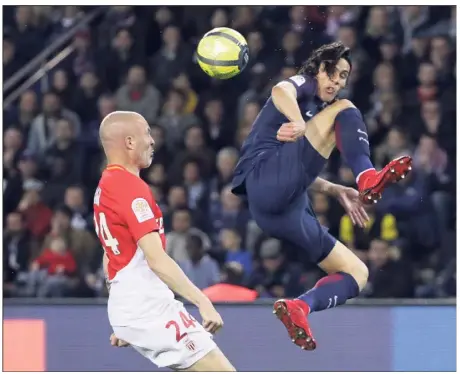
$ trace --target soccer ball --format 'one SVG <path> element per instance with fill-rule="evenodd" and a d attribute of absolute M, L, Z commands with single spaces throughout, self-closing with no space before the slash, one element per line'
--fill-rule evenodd
<path fill-rule="evenodd" d="M 241 73 L 246 66 L 249 60 L 249 51 L 247 43 L 244 37 L 238 32 L 230 28 L 220 27 L 207 32 L 200 41 L 197 48 L 197 57 L 198 63 L 203 71 L 211 77 L 219 79 L 229 79 Z"/>

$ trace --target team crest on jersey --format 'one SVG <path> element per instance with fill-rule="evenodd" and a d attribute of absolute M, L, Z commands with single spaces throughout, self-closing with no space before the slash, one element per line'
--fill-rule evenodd
<path fill-rule="evenodd" d="M 141 223 L 153 218 L 154 218 L 154 215 L 147 201 L 143 198 L 137 198 L 135 199 L 134 199 L 131 206 L 134 213 L 139 223 Z"/>
<path fill-rule="evenodd" d="M 190 351 L 192 352 L 195 351 L 196 347 L 194 342 L 192 341 L 188 341 L 186 344 L 186 348 Z"/>

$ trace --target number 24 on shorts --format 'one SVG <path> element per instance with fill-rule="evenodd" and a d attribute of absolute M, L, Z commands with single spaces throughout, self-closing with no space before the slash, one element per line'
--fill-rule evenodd
<path fill-rule="evenodd" d="M 174 327 L 176 334 L 176 341 L 178 342 L 185 338 L 187 336 L 187 332 L 185 332 L 181 333 L 180 323 L 174 320 L 171 320 L 166 323 L 165 328 L 168 329 L 172 327 Z M 191 314 L 187 313 L 187 314 L 180 310 L 179 315 L 179 316 L 184 327 L 186 329 L 190 327 L 194 327 L 196 326 L 195 322 L 197 322 Z"/>

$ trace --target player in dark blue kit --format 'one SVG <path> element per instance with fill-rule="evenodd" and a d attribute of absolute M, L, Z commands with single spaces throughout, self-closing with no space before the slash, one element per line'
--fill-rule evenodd
<path fill-rule="evenodd" d="M 274 305 L 274 312 L 286 327 L 293 342 L 304 349 L 313 350 L 316 346 L 307 318 L 310 313 L 338 306 L 357 296 L 366 284 L 368 276 L 368 270 L 365 264 L 340 242 L 333 237 L 321 226 L 310 207 L 306 191 L 308 187 L 338 198 L 355 224 L 364 226 L 368 218 L 362 204 L 376 203 L 387 185 L 404 177 L 411 168 L 411 157 L 402 157 L 392 161 L 380 171 L 376 171 L 371 162 L 367 130 L 361 114 L 349 100 L 336 100 L 339 90 L 345 87 L 352 68 L 348 49 L 339 42 L 323 46 L 314 52 L 297 75 L 277 84 L 272 90 L 272 94 L 254 122 L 252 129 L 242 148 L 240 159 L 235 169 L 232 190 L 235 194 L 247 196 L 250 212 L 260 228 L 270 235 L 291 243 L 306 251 L 310 259 L 329 275 L 317 281 L 314 288 L 293 300 L 278 300 Z M 358 191 L 331 183 L 318 177 L 331 153 L 336 146 L 356 177 Z"/>

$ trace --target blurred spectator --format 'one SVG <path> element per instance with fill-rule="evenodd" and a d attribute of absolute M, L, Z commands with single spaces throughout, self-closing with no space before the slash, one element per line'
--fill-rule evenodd
<path fill-rule="evenodd" d="M 250 215 L 248 209 L 243 206 L 241 198 L 231 193 L 231 187 L 228 185 L 221 190 L 220 201 L 214 202 L 211 206 L 209 218 L 210 222 L 210 231 L 213 235 L 214 239 L 218 237 L 220 230 L 225 228 L 234 229 L 238 232 L 241 237 L 245 238 Z"/>
<path fill-rule="evenodd" d="M 71 28 L 81 19 L 84 14 L 78 6 L 69 5 L 67 6 L 63 6 L 61 11 L 59 15 L 60 17 L 56 21 L 53 28 L 53 34 L 57 35 L 61 34 L 67 31 Z"/>
<path fill-rule="evenodd" d="M 135 36 L 136 42 L 142 46 L 143 42 L 142 38 L 144 33 L 144 25 L 138 19 L 132 6 L 122 5 L 118 5 L 114 6 L 110 6 L 105 15 L 105 18 L 99 26 L 99 37 L 98 39 L 101 44 L 101 47 L 104 48 L 108 46 L 110 42 L 118 33 L 120 29 L 130 30 L 130 33 Z"/>
<path fill-rule="evenodd" d="M 178 209 L 184 209 L 187 205 L 187 193 L 184 187 L 180 185 L 172 185 L 168 192 L 167 201 L 167 209 L 163 211 L 165 230 L 166 232 L 170 232 L 172 229 L 172 224 L 174 212 Z"/>
<path fill-rule="evenodd" d="M 43 48 L 44 42 L 42 31 L 38 26 L 36 16 L 32 6 L 16 6 L 15 23 L 14 27 L 11 31 L 11 36 L 14 41 L 15 49 L 23 62 L 25 62 L 35 57 L 41 50 Z"/>
<path fill-rule="evenodd" d="M 396 218 L 392 214 L 376 212 L 375 208 L 371 206 L 367 210 L 370 219 L 367 223 L 365 228 L 363 229 L 354 226 L 347 214 L 341 217 L 339 231 L 339 239 L 349 247 L 358 252 L 367 252 L 373 239 L 381 239 L 391 243 L 396 241 L 399 237 L 399 235 Z M 366 255 L 360 253 L 361 256 Z"/>
<path fill-rule="evenodd" d="M 9 78 L 13 76 L 13 74 L 19 70 L 23 63 L 20 56 L 18 56 L 14 42 L 14 41 L 4 36 L 3 43 L 3 75 L 5 83 Z"/>
<path fill-rule="evenodd" d="M 70 277 L 74 275 L 77 269 L 75 259 L 67 247 L 66 241 L 61 237 L 55 237 L 50 241 L 49 248 L 45 248 L 43 252 L 32 263 L 27 286 L 29 295 L 35 295 L 40 298 L 47 297 L 63 297 L 67 294 L 74 283 Z"/>
<path fill-rule="evenodd" d="M 116 96 L 117 106 L 120 110 L 137 112 L 144 116 L 149 124 L 153 124 L 157 118 L 159 113 L 161 97 L 159 91 L 152 85 L 147 83 L 146 78 L 146 74 L 144 68 L 140 66 L 134 66 L 129 69 L 126 84 L 118 89 Z"/>
<path fill-rule="evenodd" d="M 41 184 L 33 187 L 25 188 L 25 192 L 18 206 L 18 210 L 23 214 L 27 227 L 32 237 L 39 242 L 43 240 L 50 227 L 52 215 L 52 210 L 42 202 L 40 193 L 42 188 Z"/>
<path fill-rule="evenodd" d="M 257 24 L 257 20 L 255 16 L 255 11 L 252 7 L 248 6 L 233 7 L 232 22 L 231 27 L 237 30 L 245 35 Z"/>
<path fill-rule="evenodd" d="M 188 255 L 188 259 L 179 263 L 182 269 L 189 279 L 200 289 L 204 289 L 213 285 L 220 281 L 220 274 L 218 264 L 210 257 L 205 252 L 201 236 L 197 235 L 189 234 L 186 239 L 186 248 Z"/>
<path fill-rule="evenodd" d="M 3 144 L 3 148 L 4 172 L 9 173 L 14 173 L 15 166 L 18 158 L 24 147 L 24 143 L 22 131 L 18 128 L 10 127 L 5 131 L 4 135 Z"/>
<path fill-rule="evenodd" d="M 7 121 L 13 124 L 21 129 L 25 138 L 27 138 L 30 127 L 33 120 L 36 117 L 38 108 L 37 103 L 37 96 L 35 92 L 31 90 L 28 90 L 23 93 L 20 98 L 18 108 L 15 108 L 6 115 Z"/>
<path fill-rule="evenodd" d="M 20 212 L 11 212 L 6 219 L 6 224 L 3 235 L 3 288 L 5 296 L 15 296 L 16 286 L 17 286 L 16 282 L 19 275 L 28 271 L 29 266 L 29 262 L 32 256 L 32 243 L 29 233 L 26 228 L 24 217 Z"/>
<path fill-rule="evenodd" d="M 215 155 L 213 151 L 207 147 L 206 141 L 203 129 L 201 126 L 195 125 L 188 128 L 185 133 L 185 149 L 178 153 L 173 164 L 170 171 L 170 177 L 173 182 L 179 182 L 182 178 L 181 172 L 186 163 L 191 160 L 195 160 L 200 163 L 201 174 L 206 177 L 209 177 L 214 169 Z"/>
<path fill-rule="evenodd" d="M 96 60 L 95 52 L 91 43 L 91 37 L 90 32 L 86 29 L 80 29 L 75 35 L 73 42 L 75 49 L 69 57 L 67 62 L 64 63 L 66 70 L 71 71 L 78 80 L 86 71 L 95 70 Z"/>
<path fill-rule="evenodd" d="M 9 170 L 4 170 L 4 175 L 8 177 L 4 182 L 4 206 L 3 208 L 4 216 L 9 213 L 17 209 L 25 190 L 41 188 L 43 184 L 38 178 L 38 166 L 34 156 L 26 151 L 21 154 L 16 168 L 14 164 L 14 168 Z M 4 168 L 9 166 L 6 164 L 9 162 L 4 157 Z"/>
<path fill-rule="evenodd" d="M 96 105 L 97 114 L 95 118 L 91 121 L 87 123 L 84 129 L 80 135 L 80 139 L 84 142 L 91 146 L 99 148 L 99 128 L 100 124 L 105 117 L 112 112 L 118 109 L 116 103 L 115 98 L 108 94 L 102 94 L 94 104 Z M 86 106 L 86 110 L 91 110 L 91 105 L 87 107 Z M 85 106 L 85 100 L 80 104 Z"/>
<path fill-rule="evenodd" d="M 164 128 L 156 125 L 151 126 L 151 135 L 155 142 L 154 149 L 154 163 L 160 163 L 166 167 L 171 163 L 172 156 L 165 142 L 166 132 Z"/>
<path fill-rule="evenodd" d="M 242 238 L 236 230 L 224 228 L 220 233 L 220 242 L 221 248 L 224 252 L 224 264 L 228 265 L 233 263 L 237 263 L 241 265 L 244 274 L 247 276 L 252 273 L 252 255 L 253 254 L 242 248 Z"/>
<path fill-rule="evenodd" d="M 64 204 L 72 211 L 73 215 L 71 221 L 71 227 L 76 230 L 81 230 L 88 229 L 90 220 L 92 221 L 93 217 L 89 214 L 87 206 L 85 199 L 85 193 L 82 187 L 75 185 L 71 185 L 66 189 L 64 197 Z"/>
<path fill-rule="evenodd" d="M 368 297 L 377 298 L 395 297 L 408 298 L 413 297 L 414 291 L 414 283 L 411 269 L 408 263 L 401 263 L 399 251 L 396 247 L 390 248 L 386 241 L 376 239 L 371 242 L 369 253 L 369 280 L 363 293 Z"/>
<path fill-rule="evenodd" d="M 57 237 L 62 237 L 68 247 L 70 252 L 77 262 L 78 267 L 83 270 L 88 267 L 95 250 L 100 250 L 99 246 L 97 246 L 95 237 L 87 231 L 83 230 L 76 230 L 71 227 L 72 212 L 67 206 L 59 206 L 54 212 L 51 222 L 51 230 L 44 240 L 43 247 L 44 249 L 49 248 L 53 239 Z"/>
<path fill-rule="evenodd" d="M 393 126 L 387 133 L 386 141 L 380 147 L 375 150 L 374 162 L 378 167 L 382 167 L 392 160 L 398 157 L 405 155 L 412 155 L 411 147 L 409 147 L 408 141 L 406 137 L 405 132 L 400 128 Z"/>
<path fill-rule="evenodd" d="M 185 102 L 184 113 L 194 113 L 198 103 L 199 98 L 198 98 L 197 94 L 193 89 L 190 82 L 189 78 L 185 73 L 181 73 L 173 80 L 172 85 L 175 89 L 183 92 L 185 96 Z"/>
<path fill-rule="evenodd" d="M 100 58 L 103 62 L 98 64 L 98 75 L 103 78 L 103 82 L 111 92 L 114 92 L 123 82 L 130 67 L 135 65 L 144 66 L 144 57 L 141 51 L 135 47 L 132 35 L 128 28 L 120 28 L 117 32 L 112 41 L 108 50 L 103 50 L 99 53 L 103 54 Z"/>
<path fill-rule="evenodd" d="M 219 99 L 212 99 L 206 102 L 204 110 L 204 127 L 206 131 L 207 138 L 209 139 L 210 144 L 212 144 L 215 151 L 219 151 L 222 147 L 233 145 L 234 133 L 234 127 L 230 124 L 224 111 L 224 107 L 222 101 Z"/>
<path fill-rule="evenodd" d="M 429 197 L 430 187 L 429 175 L 421 169 L 416 169 L 398 184 L 393 186 L 387 190 L 384 198 L 378 206 L 378 210 L 392 213 L 398 221 L 405 238 L 410 244 L 411 251 L 410 255 L 417 260 L 421 259 L 430 254 L 435 250 L 440 243 L 440 230 L 432 202 Z"/>
<path fill-rule="evenodd" d="M 233 171 L 236 165 L 239 158 L 239 152 L 234 148 L 228 147 L 220 150 L 217 156 L 217 160 L 216 164 L 217 170 L 217 175 L 212 179 L 210 184 L 211 200 L 217 200 L 220 198 L 220 194 L 223 188 L 231 183 L 233 176 Z"/>
<path fill-rule="evenodd" d="M 66 71 L 61 69 L 53 72 L 51 84 L 53 91 L 60 97 L 61 103 L 64 107 L 68 108 L 72 107 L 73 103 L 73 91 L 70 85 L 69 79 Z"/>
<path fill-rule="evenodd" d="M 73 107 L 80 116 L 82 124 L 82 137 L 87 138 L 86 130 L 90 130 L 88 124 L 99 119 L 98 112 L 98 99 L 102 93 L 100 82 L 94 71 L 88 70 L 83 73 L 78 81 L 78 86 L 74 92 L 73 97 Z"/>
<path fill-rule="evenodd" d="M 49 169 L 53 169 L 57 162 L 63 162 L 65 166 L 65 174 L 64 178 L 67 183 L 77 183 L 81 181 L 84 164 L 84 149 L 78 141 L 75 126 L 72 122 L 66 119 L 62 118 L 55 123 L 53 141 L 45 151 L 43 156 L 45 164 L 47 165 Z"/>
<path fill-rule="evenodd" d="M 335 37 L 340 28 L 340 26 L 345 24 L 349 24 L 355 19 L 353 12 L 352 7 L 342 6 L 332 6 L 328 7 L 328 15 L 327 19 L 326 28 L 327 34 L 331 36 L 331 37 Z"/>
<path fill-rule="evenodd" d="M 192 216 L 190 210 L 184 207 L 176 209 L 172 214 L 172 224 L 171 231 L 166 234 L 166 251 L 175 261 L 180 262 L 189 260 L 189 255 L 186 248 L 186 241 L 189 234 L 199 235 L 201 237 L 205 250 L 209 249 L 210 245 L 210 240 L 206 234 L 200 230 L 192 226 Z"/>
<path fill-rule="evenodd" d="M 185 105 L 186 95 L 181 91 L 173 89 L 169 91 L 166 100 L 163 106 L 161 116 L 156 123 L 165 129 L 166 137 L 166 143 L 169 148 L 173 149 L 179 146 L 186 130 L 190 126 L 198 124 L 199 122 L 198 118 L 193 114 L 185 113 Z"/>
<path fill-rule="evenodd" d="M 187 197 L 189 207 L 194 210 L 198 208 L 202 209 L 206 207 L 206 200 L 209 195 L 209 188 L 208 184 L 201 174 L 200 165 L 197 161 L 190 159 L 184 164 L 183 168 L 182 177 L 183 175 L 182 181 L 187 190 L 188 198 Z"/>
<path fill-rule="evenodd" d="M 77 136 L 80 134 L 81 125 L 80 120 L 76 114 L 62 107 L 61 99 L 55 92 L 48 92 L 43 96 L 42 113 L 37 116 L 33 121 L 31 127 L 28 137 L 28 143 L 27 147 L 29 151 L 37 155 L 42 155 L 46 148 L 50 146 L 55 139 L 56 132 L 54 130 L 56 126 L 56 122 L 61 118 L 65 119 L 74 126 L 73 130 Z"/>
<path fill-rule="evenodd" d="M 293 264 L 289 264 L 285 259 L 281 251 L 281 243 L 275 239 L 268 239 L 262 244 L 260 252 L 261 261 L 260 265 L 254 271 L 248 281 L 248 287 L 254 289 L 259 293 L 259 297 L 272 297 L 276 298 L 291 297 L 295 297 L 302 293 L 304 289 L 301 283 L 301 268 Z"/>
<path fill-rule="evenodd" d="M 169 25 L 163 30 L 162 37 L 163 44 L 160 50 L 156 53 L 151 62 L 151 70 L 153 74 L 154 81 L 157 86 L 162 92 L 166 92 L 169 85 L 176 76 L 183 71 L 191 64 L 192 58 L 192 53 L 189 47 L 182 41 L 181 30 L 176 25 Z"/>

